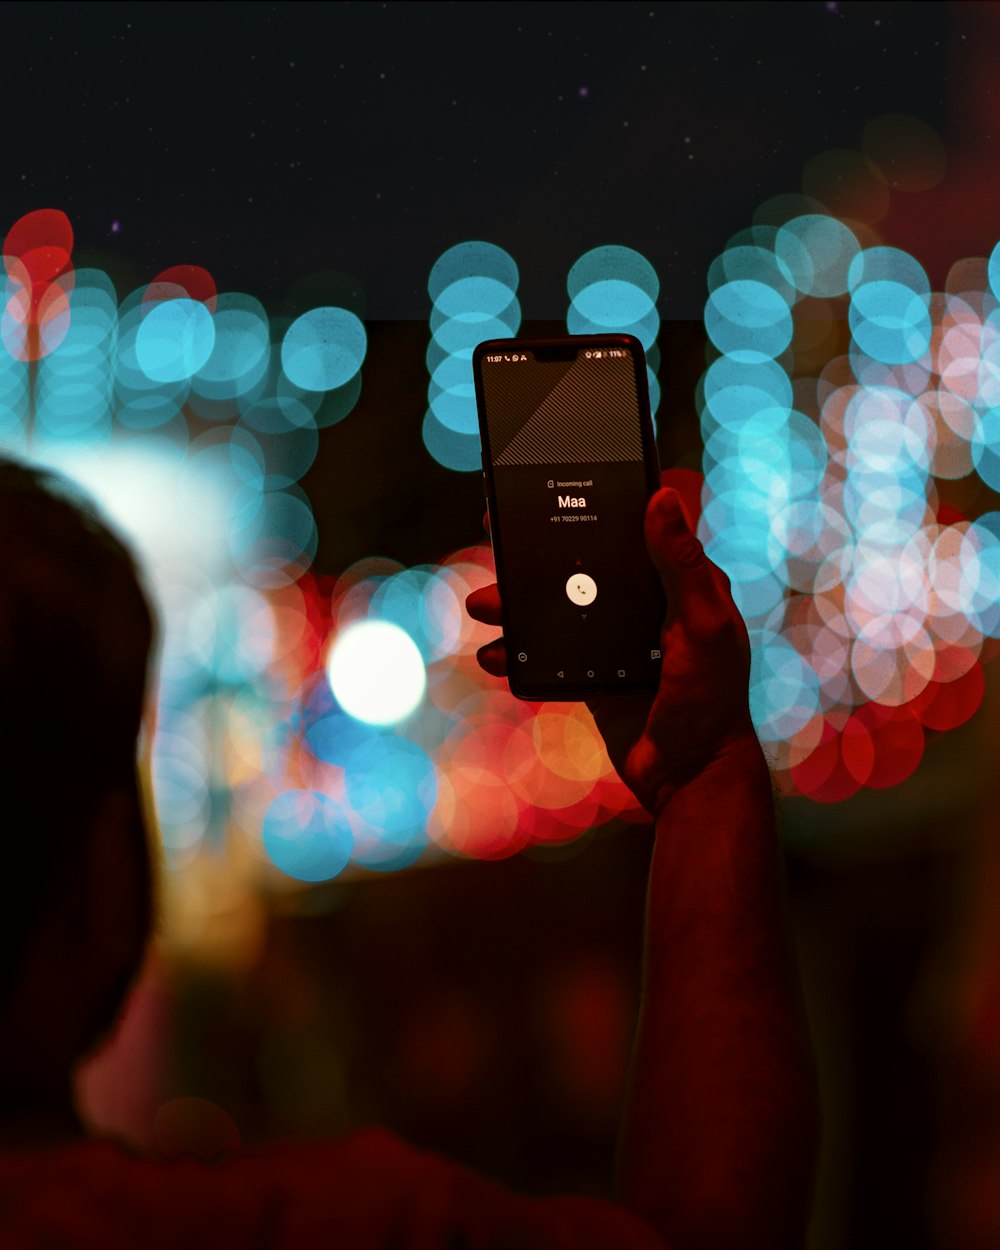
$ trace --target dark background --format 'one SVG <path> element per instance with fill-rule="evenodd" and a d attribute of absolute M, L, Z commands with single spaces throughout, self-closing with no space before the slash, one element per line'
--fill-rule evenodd
<path fill-rule="evenodd" d="M 100 249 L 139 283 L 172 263 L 202 263 L 225 289 L 247 290 L 273 307 L 299 281 L 323 270 L 348 271 L 360 281 L 373 320 L 425 319 L 427 273 L 443 249 L 467 238 L 485 238 L 509 250 L 521 268 L 523 313 L 534 320 L 565 316 L 565 272 L 582 251 L 609 241 L 635 247 L 650 258 L 662 280 L 661 316 L 700 317 L 707 266 L 762 199 L 799 187 L 803 163 L 828 147 L 857 147 L 864 123 L 882 113 L 909 112 L 939 128 L 948 121 L 949 65 L 967 6 L 936 3 L 659 3 L 282 3 L 6 4 L 2 12 L 5 61 L 4 205 L 8 220 L 39 206 L 61 206 L 74 221 L 81 249 Z"/>
<path fill-rule="evenodd" d="M 945 182 L 921 196 L 895 195 L 884 237 L 915 252 L 939 290 L 952 259 L 989 252 L 1000 233 L 999 131 L 989 91 L 998 56 L 986 5 L 927 3 L 651 3 L 7 4 L 0 8 L 5 116 L 0 167 L 0 232 L 31 208 L 63 208 L 77 230 L 76 264 L 106 268 L 124 294 L 174 263 L 203 264 L 222 288 L 252 293 L 277 317 L 341 299 L 367 319 L 370 341 L 361 402 L 348 419 L 322 434 L 319 458 L 305 482 L 321 530 L 316 571 L 332 575 L 364 555 L 426 562 L 481 538 L 481 484 L 437 467 L 423 451 L 418 430 L 426 404 L 427 274 L 440 252 L 465 239 L 484 238 L 507 249 L 519 264 L 525 329 L 553 329 L 566 312 L 565 273 L 585 249 L 611 242 L 638 248 L 662 277 L 661 462 L 698 467 L 694 388 L 705 362 L 700 317 L 708 266 L 764 199 L 801 188 L 803 166 L 828 148 L 858 149 L 866 123 L 884 113 L 910 113 L 941 133 L 950 162 Z M 638 967 L 646 832 L 617 828 L 586 836 L 569 856 L 537 852 L 500 864 L 454 864 L 317 891 L 309 910 L 270 916 L 263 957 L 240 978 L 192 963 L 167 977 L 171 1047 L 157 1080 L 165 1094 L 208 1097 L 229 1111 L 247 1141 L 279 1133 L 329 1134 L 375 1119 L 530 1190 L 606 1192 Z M 968 1230 L 1000 1159 L 995 1115 L 966 1128 L 965 1105 L 995 1106 L 1000 1036 L 977 1032 L 975 1004 L 988 999 L 1000 938 L 982 917 L 998 911 L 990 779 L 995 769 L 996 673 L 985 708 L 969 726 L 931 745 L 918 775 L 901 787 L 826 809 L 799 799 L 782 806 L 793 910 L 819 1056 L 827 1123 L 812 1249 L 995 1245 Z"/>

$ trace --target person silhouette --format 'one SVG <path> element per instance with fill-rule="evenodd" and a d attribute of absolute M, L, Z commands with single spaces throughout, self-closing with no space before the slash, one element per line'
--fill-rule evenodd
<path fill-rule="evenodd" d="M 76 1059 L 93 1049 L 111 1027 L 141 963 L 152 918 L 152 870 L 137 776 L 137 740 L 144 710 L 154 624 L 133 558 L 82 495 L 61 477 L 10 461 L 0 461 L 0 561 L 4 570 L 0 602 L 0 661 L 3 701 L 0 734 L 5 784 L 4 861 L 0 881 L 0 1014 L 0 1130 L 6 1139 L 73 1131 L 71 1076 Z"/>
<path fill-rule="evenodd" d="M 747 711 L 748 642 L 724 578 L 692 533 L 678 492 L 665 486 L 648 503 L 645 541 L 668 594 L 660 688 L 652 700 L 602 699 L 591 708 L 617 770 L 656 821 L 656 844 L 650 873 L 643 998 L 622 1132 L 617 1202 L 581 1197 L 529 1198 L 372 1127 L 335 1140 L 242 1151 L 218 1162 L 140 1157 L 114 1141 L 88 1138 L 73 1108 L 73 1069 L 111 1029 L 140 966 L 155 914 L 152 860 L 137 775 L 137 744 L 143 720 L 155 626 L 135 560 L 82 494 L 53 472 L 0 460 L 0 687 L 6 836 L 0 894 L 0 1245 L 11 1250 L 195 1246 L 469 1248 L 504 1250 L 766 1247 L 775 1250 L 803 1246 L 817 1142 L 816 1082 L 785 913 L 770 778 Z M 499 624 L 501 600 L 494 585 L 470 595 L 468 611 L 481 622 Z M 479 663 L 494 676 L 506 671 L 502 638 L 483 647 Z"/>

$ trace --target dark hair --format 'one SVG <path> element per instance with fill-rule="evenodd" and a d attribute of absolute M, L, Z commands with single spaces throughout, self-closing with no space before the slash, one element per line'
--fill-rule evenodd
<path fill-rule="evenodd" d="M 0 883 L 0 1002 L 14 979 L 28 944 L 85 858 L 87 829 L 103 798 L 120 788 L 136 794 L 136 745 L 144 708 L 147 676 L 154 631 L 153 618 L 133 558 L 80 490 L 55 473 L 0 457 Z M 142 840 L 142 862 L 149 868 L 145 834 L 137 803 L 136 836 Z M 143 906 L 150 908 L 148 871 Z"/>

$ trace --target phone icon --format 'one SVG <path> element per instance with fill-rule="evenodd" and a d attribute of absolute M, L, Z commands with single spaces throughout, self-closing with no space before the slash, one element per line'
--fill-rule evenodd
<path fill-rule="evenodd" d="M 571 602 L 581 606 L 586 606 L 594 602 L 597 596 L 597 585 L 593 578 L 588 575 L 580 573 L 574 573 L 566 582 L 566 593 Z"/>

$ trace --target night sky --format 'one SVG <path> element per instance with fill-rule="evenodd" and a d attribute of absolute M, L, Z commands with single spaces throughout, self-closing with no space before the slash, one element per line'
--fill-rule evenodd
<path fill-rule="evenodd" d="M 522 268 L 521 305 L 529 319 L 565 316 L 565 272 L 582 251 L 608 241 L 636 247 L 652 260 L 663 280 L 662 317 L 698 317 L 709 263 L 764 198 L 800 187 L 803 163 L 828 147 L 858 148 L 865 122 L 885 112 L 908 112 L 946 131 L 949 57 L 968 6 L 931 3 L 649 3 L 44 3 L 3 5 L 5 127 L 2 202 L 5 224 L 34 207 L 62 207 L 77 228 L 78 263 L 97 261 L 128 289 L 173 263 L 201 263 L 223 288 L 247 291 L 275 307 L 299 282 L 321 271 L 347 272 L 358 281 L 372 319 L 425 319 L 427 272 L 443 249 L 466 238 L 486 238 L 508 249 Z"/>

